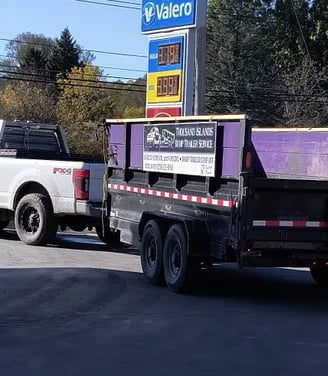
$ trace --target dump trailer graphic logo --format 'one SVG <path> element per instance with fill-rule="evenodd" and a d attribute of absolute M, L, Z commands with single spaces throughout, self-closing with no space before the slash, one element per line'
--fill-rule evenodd
<path fill-rule="evenodd" d="M 161 143 L 161 135 L 159 131 L 158 127 L 152 127 L 149 133 L 147 134 L 146 141 L 148 145 L 160 145 Z"/>
<path fill-rule="evenodd" d="M 215 172 L 216 141 L 217 127 L 217 123 L 207 122 L 208 123 L 187 124 L 189 123 L 179 124 L 166 124 L 146 125 L 144 127 L 143 169 L 147 171 L 174 173 L 205 176 L 214 176 Z"/>

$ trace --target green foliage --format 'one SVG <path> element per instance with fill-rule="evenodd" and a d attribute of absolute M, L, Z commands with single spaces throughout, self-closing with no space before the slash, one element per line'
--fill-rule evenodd
<path fill-rule="evenodd" d="M 62 123 L 66 128 L 70 148 L 75 152 L 101 154 L 101 144 L 95 140 L 95 132 L 97 124 L 106 118 L 121 117 L 144 117 L 146 77 L 126 82 L 107 82 L 102 79 L 102 72 L 96 67 L 91 64 L 94 58 L 93 54 L 83 50 L 74 39 L 69 30 L 65 28 L 58 39 L 54 40 L 41 34 L 24 33 L 20 34 L 12 41 L 7 44 L 7 57 L 0 61 L 0 118 L 27 120 L 45 123 Z"/>
<path fill-rule="evenodd" d="M 270 56 L 270 45 L 268 41 L 270 18 L 270 8 L 258 1 L 251 2 L 242 0 L 232 2 L 228 0 L 216 0 L 211 2 L 209 6 L 207 42 L 207 94 L 206 103 L 208 112 L 225 113 L 235 113 L 246 112 L 252 116 L 255 120 L 262 121 L 264 113 L 270 113 L 273 120 L 276 111 L 275 106 L 272 102 L 265 100 L 266 92 L 261 92 L 259 88 L 272 86 L 274 83 L 272 77 L 273 75 Z"/>
<path fill-rule="evenodd" d="M 113 113 L 114 101 L 109 90 L 106 90 L 104 84 L 99 82 L 101 71 L 90 64 L 87 64 L 83 67 L 79 67 L 73 68 L 66 78 L 61 78 L 57 81 L 60 89 L 60 93 L 57 108 L 57 112 L 59 120 L 65 127 L 70 146 L 75 152 L 84 153 L 94 153 L 99 154 L 101 151 L 101 145 L 95 141 L 94 136 L 97 123 L 108 117 L 112 117 Z"/>
<path fill-rule="evenodd" d="M 328 46 L 328 8 L 326 0 L 314 0 L 311 7 L 310 12 L 310 16 L 311 26 L 309 38 L 309 45 L 311 56 L 321 67 L 325 66 L 327 62 Z"/>
<path fill-rule="evenodd" d="M 33 47 L 29 47 L 31 48 L 27 49 L 25 55 L 22 56 L 19 69 L 18 71 L 29 73 L 45 74 L 45 73 L 47 69 L 47 58 L 44 52 L 40 49 Z"/>
<path fill-rule="evenodd" d="M 48 86 L 42 85 L 37 86 L 28 82 L 20 82 L 14 85 L 9 85 L 0 92 L 0 118 L 12 120 L 22 120 L 46 123 L 57 123 L 56 108 L 56 100 L 51 89 Z"/>
<path fill-rule="evenodd" d="M 119 82 L 113 83 L 109 86 L 113 89 L 112 94 L 115 99 L 115 103 L 114 116 L 116 117 L 127 118 L 127 114 L 131 113 L 131 117 L 144 117 L 145 108 L 146 104 L 146 77 L 143 77 L 136 80 L 131 80 L 127 83 Z"/>
<path fill-rule="evenodd" d="M 61 74 L 65 76 L 72 68 L 82 66 L 82 61 L 81 57 L 82 55 L 82 51 L 80 47 L 73 38 L 68 28 L 65 28 L 62 32 L 59 39 L 56 40 L 55 46 L 49 59 L 48 65 L 53 77 L 57 75 Z"/>
<path fill-rule="evenodd" d="M 47 61 L 49 58 L 55 45 L 55 41 L 50 38 L 46 37 L 42 34 L 33 34 L 28 32 L 20 34 L 13 40 L 9 42 L 6 48 L 8 56 L 8 58 L 12 58 L 15 62 L 15 66 L 19 67 L 27 61 L 26 57 L 29 53 L 31 49 L 38 50 Z"/>
<path fill-rule="evenodd" d="M 238 0 L 232 2 L 228 0 L 210 0 L 208 12 L 207 59 L 207 84 L 206 103 L 208 112 L 241 112 L 249 114 L 260 125 L 295 125 L 299 124 L 316 125 L 328 124 L 326 110 L 328 79 L 326 68 L 328 45 L 328 10 L 326 0 L 298 0 L 254 1 Z"/>
<path fill-rule="evenodd" d="M 309 38 L 310 23 L 309 20 L 309 2 L 306 0 L 277 0 L 273 16 L 273 22 L 270 31 L 270 40 L 274 49 L 274 53 L 278 64 L 284 69 L 292 72 L 307 53 Z"/>
<path fill-rule="evenodd" d="M 128 107 L 125 107 L 124 111 L 121 116 L 121 118 L 127 119 L 132 118 L 141 118 L 145 117 L 145 107 L 132 107 L 126 106 Z"/>

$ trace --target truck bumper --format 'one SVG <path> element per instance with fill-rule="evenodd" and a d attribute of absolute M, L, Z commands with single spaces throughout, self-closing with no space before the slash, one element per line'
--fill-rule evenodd
<path fill-rule="evenodd" d="M 94 203 L 86 201 L 77 200 L 76 203 L 76 215 L 88 216 L 92 217 L 101 218 L 103 210 L 100 203 Z"/>

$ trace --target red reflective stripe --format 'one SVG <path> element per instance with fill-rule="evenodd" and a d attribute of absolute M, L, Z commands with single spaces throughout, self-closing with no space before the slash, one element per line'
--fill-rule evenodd
<path fill-rule="evenodd" d="M 107 187 L 112 190 L 119 190 L 127 192 L 138 193 L 142 194 L 155 196 L 163 198 L 167 198 L 174 199 L 180 201 L 184 201 L 193 202 L 201 204 L 214 205 L 214 206 L 227 207 L 231 208 L 234 206 L 234 202 L 232 201 L 218 199 L 214 199 L 200 196 L 186 195 L 179 193 L 168 192 L 155 190 L 151 189 L 145 189 L 138 187 L 134 187 L 125 185 L 121 185 L 110 183 Z"/>
<path fill-rule="evenodd" d="M 302 228 L 302 227 L 306 227 L 306 221 L 294 221 L 293 223 L 293 227 Z"/>
<path fill-rule="evenodd" d="M 266 223 L 266 227 L 279 227 L 279 221 L 275 220 L 267 220 Z"/>
<path fill-rule="evenodd" d="M 254 220 L 253 222 L 253 226 L 258 227 L 283 227 L 304 228 L 328 228 L 328 222 L 310 221 L 293 221 L 285 220 L 281 221 L 275 220 Z"/>

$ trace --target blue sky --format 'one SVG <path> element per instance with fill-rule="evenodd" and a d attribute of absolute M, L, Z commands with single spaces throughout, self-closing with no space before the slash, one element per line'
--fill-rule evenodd
<path fill-rule="evenodd" d="M 27 32 L 42 34 L 47 37 L 56 38 L 65 27 L 69 28 L 76 41 L 85 49 L 99 50 L 147 56 L 148 50 L 148 37 L 141 34 L 141 10 L 128 9 L 111 6 L 105 6 L 79 2 L 72 0 L 2 0 L 1 7 L 0 38 L 14 39 L 20 33 Z M 104 73 L 117 76 L 134 78 L 142 76 L 142 73 L 123 70 L 126 69 L 134 69 L 146 72 L 147 68 L 147 58 L 116 56 L 96 53 L 95 65 L 107 66 L 121 69 L 105 69 Z M 0 55 L 4 55 L 7 42 L 0 40 Z M 142 0 L 128 0 L 132 3 L 140 4 Z M 109 0 L 108 4 L 115 4 Z M 107 2 L 106 0 L 98 2 Z"/>

